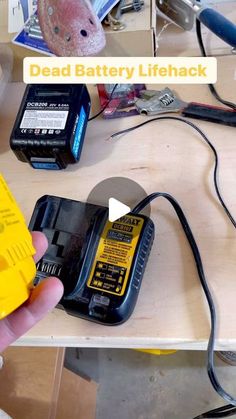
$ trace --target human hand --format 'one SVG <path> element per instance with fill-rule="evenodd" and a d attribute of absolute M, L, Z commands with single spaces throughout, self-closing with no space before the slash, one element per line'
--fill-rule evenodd
<path fill-rule="evenodd" d="M 4 319 L 0 321 L 0 352 L 4 350 L 8 346 L 35 325 L 39 321 L 50 311 L 51 311 L 60 300 L 63 293 L 63 286 L 60 280 L 54 277 L 50 277 L 42 282 L 32 290 L 32 292 L 28 300 L 20 307 Z M 36 254 L 34 257 L 35 262 L 41 259 L 47 248 L 47 241 L 45 236 L 39 232 L 33 232 L 32 234 L 34 246 L 36 250 Z"/>

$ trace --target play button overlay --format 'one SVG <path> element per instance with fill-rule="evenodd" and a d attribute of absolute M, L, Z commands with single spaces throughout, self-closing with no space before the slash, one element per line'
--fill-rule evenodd
<path fill-rule="evenodd" d="M 99 183 L 92 189 L 87 198 L 87 203 L 102 206 L 107 208 L 107 217 L 111 223 L 115 222 L 126 215 L 132 213 L 132 209 L 141 201 L 146 198 L 148 194 L 146 192 L 143 187 L 136 182 L 131 179 L 123 177 L 112 177 L 106 179 Z M 150 203 L 140 213 L 150 217 Z"/>
<path fill-rule="evenodd" d="M 86 201 L 91 204 L 97 205 L 101 205 L 108 208 L 110 199 L 114 199 L 117 203 L 117 207 L 122 207 L 122 205 L 129 207 L 125 213 L 132 212 L 132 210 L 141 200 L 145 199 L 148 195 L 142 186 L 137 182 L 131 179 L 124 177 L 110 177 L 96 184 L 89 194 Z M 145 215 L 150 216 L 150 205 L 149 203 L 141 213 Z M 115 202 L 113 207 L 115 213 Z M 122 215 L 118 216 L 118 218 Z"/>
<path fill-rule="evenodd" d="M 120 201 L 114 198 L 109 198 L 109 215 L 108 217 L 110 222 L 113 222 L 117 220 L 123 216 L 131 212 L 131 208 Z"/>

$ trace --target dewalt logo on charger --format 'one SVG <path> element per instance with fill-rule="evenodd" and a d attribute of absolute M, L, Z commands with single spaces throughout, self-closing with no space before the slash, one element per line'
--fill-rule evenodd
<path fill-rule="evenodd" d="M 119 222 L 130 225 L 133 225 L 137 226 L 140 222 L 141 220 L 136 217 L 131 217 L 127 215 L 128 216 L 124 216 L 119 219 Z"/>
<path fill-rule="evenodd" d="M 48 239 L 49 245 L 46 253 L 37 265 L 37 271 L 36 282 L 51 274 L 57 274 L 63 283 L 64 287 L 64 295 L 59 305 L 70 314 L 105 324 L 119 324 L 127 320 L 132 313 L 135 306 L 144 272 L 154 237 L 154 224 L 146 215 L 128 213 L 115 222 L 108 222 L 108 208 L 102 206 L 89 204 L 53 196 L 43 196 L 37 203 L 30 222 L 30 229 L 44 232 Z"/>

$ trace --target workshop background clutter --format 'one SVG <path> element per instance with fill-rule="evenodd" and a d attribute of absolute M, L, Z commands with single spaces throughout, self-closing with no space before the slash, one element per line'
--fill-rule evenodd
<path fill-rule="evenodd" d="M 176 404 L 184 409 L 171 412 L 167 401 L 151 411 L 151 401 L 158 386 L 150 393 L 147 386 L 148 397 L 139 405 L 134 393 L 131 399 L 122 396 L 120 403 L 128 403 L 120 419 L 157 419 L 191 419 L 184 408 L 185 400 L 194 407 L 190 415 L 195 419 L 236 415 L 236 403 L 233 386 L 226 390 L 230 375 L 222 378 L 218 372 L 217 349 L 221 362 L 236 365 L 236 340 L 234 326 L 235 261 L 234 246 L 236 224 L 235 199 L 236 56 L 236 1 L 174 0 L 1 0 L 0 6 L 0 321 L 11 334 L 13 346 L 55 346 L 43 352 L 45 366 L 40 365 L 38 349 L 9 348 L 1 355 L 0 382 L 8 383 L 0 398 L 0 408 L 16 419 L 100 418 L 95 398 L 103 397 L 108 406 L 106 419 L 110 418 L 109 401 L 100 390 L 99 365 L 96 350 L 90 357 L 88 347 L 137 349 L 133 358 L 141 362 L 144 357 L 177 356 L 180 349 L 193 349 L 206 351 L 204 365 L 208 385 L 215 397 L 203 395 L 207 400 L 195 405 L 184 380 L 176 394 Z M 32 298 L 51 276 L 64 287 L 58 304 L 41 322 L 13 342 L 14 315 L 29 310 Z M 47 238 L 48 247 L 40 258 L 34 258 L 37 246 L 33 246 L 32 231 L 38 231 Z M 136 374 L 130 356 L 124 353 L 124 364 L 128 374 Z M 156 371 L 145 382 L 157 384 Z M 175 374 L 184 374 L 184 363 Z M 191 375 L 196 379 L 197 369 L 195 364 Z M 108 363 L 112 369 L 112 357 L 108 355 Z M 198 384 L 201 389 L 202 376 Z"/>

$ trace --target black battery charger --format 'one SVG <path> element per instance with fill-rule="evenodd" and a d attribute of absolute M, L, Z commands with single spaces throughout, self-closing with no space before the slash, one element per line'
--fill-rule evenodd
<path fill-rule="evenodd" d="M 54 275 L 60 278 L 64 286 L 64 294 L 59 306 L 65 309 L 70 314 L 100 323 L 110 325 L 120 324 L 127 320 L 132 313 L 135 306 L 144 272 L 154 237 L 154 224 L 147 216 L 139 214 L 129 214 L 112 223 L 108 221 L 108 208 L 102 206 L 90 204 L 52 196 L 44 196 L 37 201 L 29 226 L 31 230 L 42 231 L 47 237 L 49 245 L 45 254 L 37 265 L 36 284 L 48 276 Z"/>
<path fill-rule="evenodd" d="M 35 85 L 27 85 L 10 138 L 10 145 L 19 160 L 23 162 L 28 162 L 33 168 L 38 169 L 58 170 L 66 168 L 68 164 L 78 163 L 81 154 L 91 105 L 88 91 L 85 84 L 65 85 L 58 84 L 42 85 Z"/>

